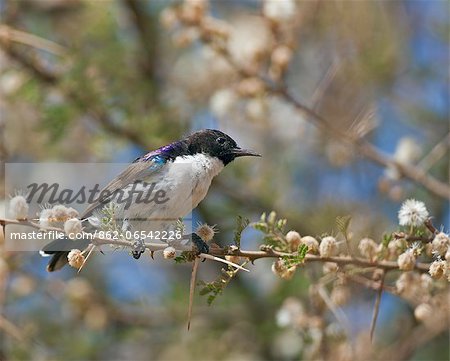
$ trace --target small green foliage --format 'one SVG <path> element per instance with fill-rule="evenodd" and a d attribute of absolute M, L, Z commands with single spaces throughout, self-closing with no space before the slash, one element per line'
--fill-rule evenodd
<path fill-rule="evenodd" d="M 236 225 L 236 229 L 234 233 L 234 243 L 239 249 L 240 247 L 240 245 L 242 233 L 244 229 L 248 226 L 250 222 L 247 218 L 243 218 L 243 217 L 239 215 L 237 216 Z"/>
<path fill-rule="evenodd" d="M 175 263 L 179 264 L 183 263 L 187 263 L 188 261 L 186 256 L 183 251 L 183 253 L 182 254 L 174 258 Z"/>
<path fill-rule="evenodd" d="M 282 257 L 287 267 L 289 268 L 303 263 L 308 250 L 308 246 L 304 244 L 300 244 L 298 248 L 297 253 L 291 256 L 286 256 Z"/>
<path fill-rule="evenodd" d="M 351 216 L 347 215 L 348 216 L 338 216 L 336 219 L 336 226 L 339 232 L 345 237 L 346 237 L 351 220 Z"/>
<path fill-rule="evenodd" d="M 195 258 L 196 257 L 195 252 L 185 251 L 183 251 L 180 255 L 174 258 L 175 263 L 179 264 L 184 263 L 192 262 Z"/>
<path fill-rule="evenodd" d="M 183 234 L 187 233 L 185 231 L 185 225 L 182 218 L 179 218 L 176 223 L 175 226 L 175 231 L 178 232 L 183 235 Z"/>
<path fill-rule="evenodd" d="M 209 282 L 199 281 L 198 284 L 199 286 L 203 286 L 199 293 L 202 296 L 208 295 L 207 302 L 208 305 L 211 305 L 217 297 L 218 295 L 222 294 L 225 288 L 235 276 L 239 270 L 235 269 L 230 266 L 226 269 L 223 268 L 220 276 L 216 280 Z"/>
<path fill-rule="evenodd" d="M 277 215 L 275 211 L 271 211 L 267 217 L 265 212 L 262 214 L 259 222 L 252 223 L 251 226 L 255 229 L 260 231 L 264 233 L 264 244 L 270 246 L 274 249 L 280 251 L 288 251 L 287 244 L 285 240 L 284 231 L 287 221 L 286 219 L 277 219 Z"/>
<path fill-rule="evenodd" d="M 266 223 L 260 222 L 255 222 L 257 223 L 253 223 L 252 226 L 253 228 L 260 231 L 264 233 L 268 232 L 268 227 Z"/>
<path fill-rule="evenodd" d="M 383 233 L 383 237 L 382 242 L 383 247 L 387 247 L 390 242 L 392 241 L 393 237 L 392 233 L 387 234 L 386 232 L 384 235 Z"/>

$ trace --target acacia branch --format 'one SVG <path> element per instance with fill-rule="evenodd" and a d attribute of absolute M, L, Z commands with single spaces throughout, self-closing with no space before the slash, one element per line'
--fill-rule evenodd
<path fill-rule="evenodd" d="M 332 262 L 342 266 L 349 265 L 353 265 L 366 268 L 378 268 L 385 271 L 400 270 L 396 261 L 371 261 L 363 258 L 346 256 L 324 257 L 317 255 L 307 254 L 304 259 L 304 263 L 309 263 L 320 262 L 318 263 Z M 248 250 L 210 247 L 209 255 L 201 253 L 197 256 L 210 260 L 212 256 L 220 257 L 231 256 L 237 256 L 246 258 L 253 262 L 256 260 L 264 258 L 279 258 L 283 257 L 296 256 L 298 252 L 289 253 L 277 251 L 270 248 L 262 250 Z M 95 246 L 106 245 L 118 246 L 132 248 L 134 243 L 133 241 L 122 239 L 115 240 L 97 237 L 90 240 Z M 0 225 L 5 226 L 9 224 L 22 225 L 28 226 L 39 230 L 46 231 L 47 229 L 43 229 L 36 223 L 25 220 L 0 219 Z M 169 244 L 163 243 L 144 242 L 144 247 L 152 252 L 164 250 Z M 415 264 L 414 269 L 420 272 L 428 272 L 430 264 L 419 262 Z M 52 227 L 48 230 L 57 230 L 64 233 L 62 229 Z"/>

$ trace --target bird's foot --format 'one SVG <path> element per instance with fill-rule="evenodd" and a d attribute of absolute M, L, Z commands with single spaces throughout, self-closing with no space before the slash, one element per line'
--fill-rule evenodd
<path fill-rule="evenodd" d="M 145 244 L 143 240 L 141 239 L 134 241 L 132 247 L 132 255 L 134 259 L 139 259 L 141 255 L 145 252 Z"/>
<path fill-rule="evenodd" d="M 196 233 L 192 233 L 191 236 L 191 238 L 192 242 L 195 247 L 198 254 L 203 253 L 209 253 L 209 248 L 208 244 L 201 239 Z"/>

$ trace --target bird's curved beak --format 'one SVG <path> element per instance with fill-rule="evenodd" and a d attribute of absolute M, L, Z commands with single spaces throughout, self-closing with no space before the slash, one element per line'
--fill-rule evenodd
<path fill-rule="evenodd" d="M 248 156 L 252 156 L 261 157 L 261 155 L 257 153 L 247 149 L 235 148 L 233 149 L 232 149 L 230 153 L 234 155 L 235 157 Z"/>

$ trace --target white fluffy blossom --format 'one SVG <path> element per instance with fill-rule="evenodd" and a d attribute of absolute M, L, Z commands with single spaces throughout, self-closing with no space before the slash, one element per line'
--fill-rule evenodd
<path fill-rule="evenodd" d="M 54 214 L 52 209 L 44 208 L 41 212 L 39 216 L 39 223 L 40 227 L 45 228 L 47 228 L 51 226 L 52 225 L 51 223 L 53 222 Z"/>
<path fill-rule="evenodd" d="M 296 270 L 296 266 L 293 266 L 288 268 L 284 260 L 280 258 L 275 261 L 272 265 L 271 269 L 274 274 L 282 278 L 283 279 L 287 280 L 291 279 L 294 275 Z"/>
<path fill-rule="evenodd" d="M 440 279 L 444 274 L 446 270 L 446 262 L 442 260 L 438 260 L 431 263 L 429 270 L 429 274 L 435 279 Z"/>
<path fill-rule="evenodd" d="M 336 253 L 337 249 L 337 243 L 335 238 L 331 236 L 328 236 L 323 238 L 319 246 L 319 250 L 321 258 L 322 257 L 328 257 L 332 256 Z"/>
<path fill-rule="evenodd" d="M 310 253 L 317 254 L 319 250 L 319 243 L 314 237 L 310 236 L 305 236 L 301 238 L 301 243 L 304 244 L 308 247 L 308 253 Z"/>
<path fill-rule="evenodd" d="M 419 226 L 423 224 L 429 215 L 428 211 L 424 203 L 420 201 L 413 199 L 407 199 L 402 205 L 398 213 L 399 223 L 402 226 Z"/>
<path fill-rule="evenodd" d="M 17 195 L 10 200 L 9 208 L 10 214 L 12 218 L 20 220 L 22 219 L 26 219 L 28 215 L 29 206 L 25 198 L 21 195 Z"/>
<path fill-rule="evenodd" d="M 67 207 L 66 207 L 62 205 L 55 205 L 52 209 L 54 217 L 55 217 L 56 221 L 63 222 L 61 221 L 65 221 L 68 217 L 68 215 L 67 211 L 68 211 Z"/>
<path fill-rule="evenodd" d="M 74 239 L 76 235 L 82 232 L 82 223 L 79 219 L 75 218 L 71 218 L 64 223 L 64 230 L 66 234 L 70 239 Z"/>
<path fill-rule="evenodd" d="M 69 253 L 67 257 L 68 258 L 68 262 L 70 266 L 79 269 L 84 264 L 85 260 L 85 258 L 81 251 L 78 249 L 72 249 Z"/>
<path fill-rule="evenodd" d="M 362 256 L 371 260 L 375 259 L 378 247 L 377 243 L 373 240 L 369 238 L 363 238 L 359 243 L 358 248 Z"/>
<path fill-rule="evenodd" d="M 398 257 L 397 264 L 398 262 L 399 269 L 406 271 L 408 271 L 414 269 L 416 258 L 412 249 L 408 249 Z"/>
<path fill-rule="evenodd" d="M 166 259 L 171 259 L 175 258 L 176 254 L 176 251 L 174 247 L 169 246 L 163 250 L 163 257 Z"/>
<path fill-rule="evenodd" d="M 442 256 L 444 256 L 449 248 L 450 242 L 449 236 L 443 232 L 439 232 L 434 238 L 432 242 L 432 250 Z"/>
<path fill-rule="evenodd" d="M 200 224 L 197 228 L 195 232 L 202 240 L 206 242 L 210 242 L 213 238 L 216 232 L 214 226 L 209 226 L 209 225 L 205 223 L 206 224 Z"/>
<path fill-rule="evenodd" d="M 298 248 L 301 242 L 301 237 L 299 233 L 295 231 L 289 231 L 286 235 L 286 240 L 289 245 L 291 250 L 295 252 Z"/>

